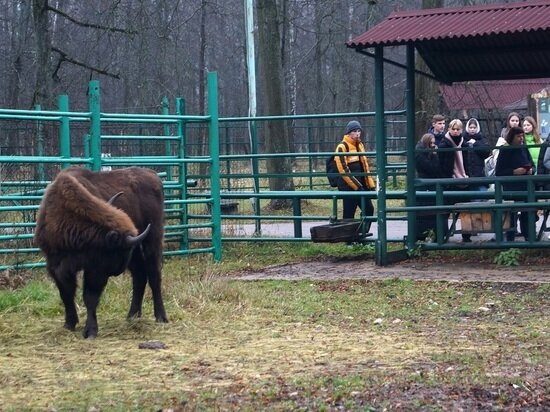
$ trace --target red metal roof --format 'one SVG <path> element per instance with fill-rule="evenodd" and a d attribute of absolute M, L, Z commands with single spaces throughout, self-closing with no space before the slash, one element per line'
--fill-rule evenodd
<path fill-rule="evenodd" d="M 370 47 L 413 44 L 432 72 L 440 81 L 449 83 L 457 81 L 499 79 L 537 78 L 550 77 L 550 0 L 528 0 L 523 2 L 454 8 L 420 10 L 393 13 L 373 28 L 349 41 L 346 45 L 360 52 Z"/>
<path fill-rule="evenodd" d="M 544 79 L 513 80 L 495 81 L 485 81 L 458 83 L 451 85 L 441 85 L 440 90 L 448 108 L 451 109 L 495 109 L 518 110 L 526 108 L 527 101 L 527 97 L 532 94 L 540 92 L 541 90 L 550 88 L 550 78 Z"/>

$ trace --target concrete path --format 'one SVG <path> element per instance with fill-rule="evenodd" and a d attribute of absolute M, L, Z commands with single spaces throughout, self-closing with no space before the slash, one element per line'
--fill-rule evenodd
<path fill-rule="evenodd" d="M 263 223 L 261 226 L 261 237 L 270 237 L 291 238 L 295 238 L 294 227 L 294 223 Z M 222 229 L 225 236 L 244 237 L 248 237 L 253 236 L 255 229 L 255 225 L 251 224 L 236 223 L 229 225 L 223 225 Z M 407 233 L 407 222 L 403 221 L 389 221 L 387 227 L 387 239 L 397 239 L 402 240 Z M 302 238 L 311 238 L 310 232 L 310 228 L 314 226 L 323 225 L 329 223 L 326 221 L 321 221 L 317 222 L 302 222 Z M 494 237 L 494 233 L 481 233 L 476 236 L 472 236 L 472 241 L 488 241 Z M 374 235 L 368 239 L 378 239 L 378 227 L 376 222 L 373 222 L 369 231 Z M 449 240 L 449 242 L 461 242 L 463 237 L 459 234 L 454 234 Z M 544 233 L 543 240 L 549 241 L 548 233 Z M 537 232 L 540 227 L 542 219 L 537 222 Z M 457 223 L 457 229 L 460 229 L 460 219 Z M 450 227 L 451 221 L 448 222 Z"/>

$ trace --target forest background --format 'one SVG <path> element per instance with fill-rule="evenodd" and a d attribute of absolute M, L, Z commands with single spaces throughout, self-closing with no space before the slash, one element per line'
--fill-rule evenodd
<path fill-rule="evenodd" d="M 248 116 L 249 108 L 244 0 L 88 0 L 0 0 L 1 13 L 0 20 L 0 103 L 1 108 L 29 109 L 38 104 L 44 109 L 55 110 L 57 95 L 69 95 L 71 110 L 86 110 L 88 81 L 94 79 L 100 80 L 103 112 L 158 113 L 163 96 L 173 104 L 175 97 L 185 98 L 187 114 L 205 114 L 206 73 L 216 70 L 219 81 L 219 108 L 221 117 Z M 503 0 L 256 0 L 255 5 L 255 41 L 258 115 L 305 114 L 374 111 L 373 60 L 346 47 L 346 42 L 377 24 L 392 12 L 439 7 L 456 7 L 480 4 L 508 3 Z M 427 78 L 417 80 L 417 122 L 423 129 L 433 113 L 446 111 L 438 90 L 438 84 Z M 396 67 L 387 67 L 385 72 L 386 110 L 403 109 L 405 71 Z M 283 151 L 292 139 L 286 132 L 280 133 L 273 151 Z M 404 47 L 388 49 L 386 57 L 404 62 Z M 6 148 L 8 142 L 0 140 L 0 146 Z"/>

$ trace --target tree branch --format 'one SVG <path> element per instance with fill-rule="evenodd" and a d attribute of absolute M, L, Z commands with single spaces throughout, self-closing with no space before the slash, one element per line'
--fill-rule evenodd
<path fill-rule="evenodd" d="M 58 63 L 52 75 L 53 78 L 57 78 L 57 74 L 63 62 L 65 61 L 72 64 L 83 67 L 97 73 L 117 79 L 121 79 L 120 78 L 119 74 L 111 73 L 107 71 L 91 66 L 87 64 L 74 59 L 70 57 L 63 51 L 57 48 L 52 46 L 51 50 L 58 53 L 60 56 Z"/>
<path fill-rule="evenodd" d="M 137 31 L 122 29 L 114 27 L 103 26 L 101 25 L 83 22 L 77 20 L 64 12 L 49 5 L 47 9 L 61 16 L 77 25 L 84 27 L 98 29 L 112 32 L 116 32 L 128 34 L 137 34 Z"/>

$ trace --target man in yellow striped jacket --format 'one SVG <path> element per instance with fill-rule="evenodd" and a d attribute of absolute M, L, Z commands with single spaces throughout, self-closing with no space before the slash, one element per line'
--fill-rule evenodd
<path fill-rule="evenodd" d="M 338 181 L 338 189 L 342 191 L 354 191 L 358 192 L 375 190 L 375 183 L 373 178 L 366 174 L 370 173 L 364 145 L 361 140 L 361 135 L 363 131 L 361 124 L 357 121 L 353 120 L 347 124 L 344 137 L 338 145 L 336 149 L 336 153 L 348 153 L 344 156 L 335 156 L 336 165 L 340 174 Z M 361 207 L 361 200 L 362 196 L 358 196 L 350 197 L 343 199 L 343 219 L 353 219 L 358 206 Z M 363 216 L 371 216 L 375 213 L 371 199 L 365 199 L 365 209 L 363 210 Z"/>

